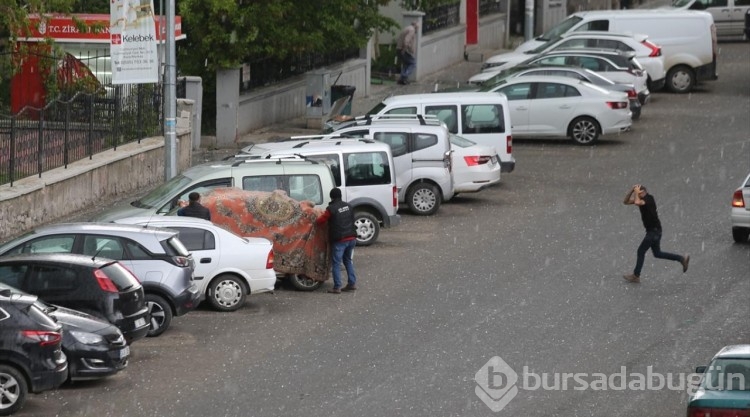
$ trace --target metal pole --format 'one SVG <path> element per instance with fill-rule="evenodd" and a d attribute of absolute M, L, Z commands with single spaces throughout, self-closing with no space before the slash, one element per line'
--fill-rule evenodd
<path fill-rule="evenodd" d="M 166 72 L 164 108 L 165 162 L 165 181 L 169 180 L 177 175 L 176 151 L 176 61 L 174 29 L 175 13 L 175 0 L 166 0 Z"/>
<path fill-rule="evenodd" d="M 525 26 L 524 37 L 526 42 L 533 39 L 534 27 L 534 0 L 525 0 Z"/>

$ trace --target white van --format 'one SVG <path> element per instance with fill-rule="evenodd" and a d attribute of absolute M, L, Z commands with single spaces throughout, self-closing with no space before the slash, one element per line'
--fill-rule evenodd
<path fill-rule="evenodd" d="M 577 31 L 604 31 L 626 33 L 640 33 L 648 35 L 648 40 L 662 47 L 661 52 L 664 57 L 664 67 L 666 71 L 666 87 L 671 91 L 679 93 L 688 93 L 698 81 L 714 80 L 718 79 L 716 62 L 718 51 L 715 25 L 711 14 L 702 11 L 663 9 L 637 9 L 633 10 L 607 10 L 589 11 L 574 13 L 544 34 L 519 46 L 516 51 L 520 52 L 533 49 L 550 40 L 555 39 L 566 33 Z"/>
<path fill-rule="evenodd" d="M 502 172 L 512 172 L 515 166 L 515 160 L 512 154 L 512 145 L 511 122 L 507 98 L 502 93 L 472 92 L 448 92 L 442 93 L 400 95 L 388 97 L 369 111 L 366 115 L 387 115 L 408 114 L 433 115 L 445 123 L 449 132 L 471 140 L 480 144 L 494 147 L 500 160 Z"/>
<path fill-rule="evenodd" d="M 352 205 L 355 211 L 355 224 L 357 228 L 357 244 L 361 246 L 369 246 L 377 240 L 381 226 L 385 228 L 397 226 L 400 222 L 400 217 L 397 213 L 398 207 L 398 191 L 396 180 L 395 165 L 390 145 L 369 139 L 347 139 L 329 140 L 316 139 L 280 142 L 264 143 L 244 147 L 236 159 L 263 160 L 270 158 L 286 158 L 291 156 L 321 163 L 328 166 L 333 174 L 335 185 L 342 190 L 342 199 Z"/>
<path fill-rule="evenodd" d="M 716 34 L 719 39 L 729 39 L 740 40 L 745 39 L 744 29 L 745 27 L 745 16 L 750 8 L 750 0 L 674 0 L 672 4 L 673 8 L 687 10 L 704 10 L 712 15 L 716 28 Z"/>

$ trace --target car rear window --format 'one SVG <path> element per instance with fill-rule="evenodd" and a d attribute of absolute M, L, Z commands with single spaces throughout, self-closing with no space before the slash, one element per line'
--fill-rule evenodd
<path fill-rule="evenodd" d="M 110 279 L 115 285 L 118 290 L 126 290 L 139 285 L 139 282 L 135 276 L 121 264 L 118 262 L 112 262 L 100 268 Z"/>
<path fill-rule="evenodd" d="M 364 152 L 360 153 L 344 154 L 345 162 L 345 169 L 347 186 L 358 186 L 391 184 L 391 175 L 388 156 L 385 152 Z"/>

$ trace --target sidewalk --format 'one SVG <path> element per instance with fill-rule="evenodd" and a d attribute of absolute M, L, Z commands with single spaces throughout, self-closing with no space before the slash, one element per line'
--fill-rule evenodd
<path fill-rule="evenodd" d="M 352 102 L 352 116 L 361 115 L 368 111 L 385 98 L 392 95 L 426 93 L 433 92 L 438 88 L 442 89 L 464 85 L 469 78 L 479 72 L 483 61 L 491 56 L 510 51 L 503 49 L 492 50 L 488 49 L 478 49 L 468 55 L 471 60 L 464 60 L 445 69 L 426 76 L 418 82 L 403 86 L 396 83 L 396 79 L 383 81 L 379 84 L 371 84 L 369 96 L 365 97 L 355 96 Z M 250 144 L 268 142 L 295 135 L 312 135 L 320 133 L 320 130 L 306 128 L 306 117 L 298 118 L 267 126 L 242 136 L 231 149 L 212 149 L 202 148 L 198 151 L 193 152 L 193 158 L 194 164 L 212 161 L 235 154 L 239 149 Z M 511 45 L 517 45 L 523 42 L 523 38 L 511 38 Z"/>

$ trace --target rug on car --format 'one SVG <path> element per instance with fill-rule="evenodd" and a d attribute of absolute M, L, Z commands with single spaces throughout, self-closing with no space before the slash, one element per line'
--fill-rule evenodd
<path fill-rule="evenodd" d="M 210 210 L 212 222 L 245 237 L 265 237 L 273 243 L 274 259 L 274 269 L 279 272 L 305 275 L 316 281 L 326 281 L 330 268 L 330 254 L 327 236 L 328 232 L 326 225 L 318 226 L 315 221 L 323 211 L 315 208 L 313 203 L 308 201 L 299 202 L 289 197 L 284 191 L 278 190 L 271 192 L 250 191 L 234 188 L 220 188 L 209 192 L 201 197 L 201 203 Z"/>

